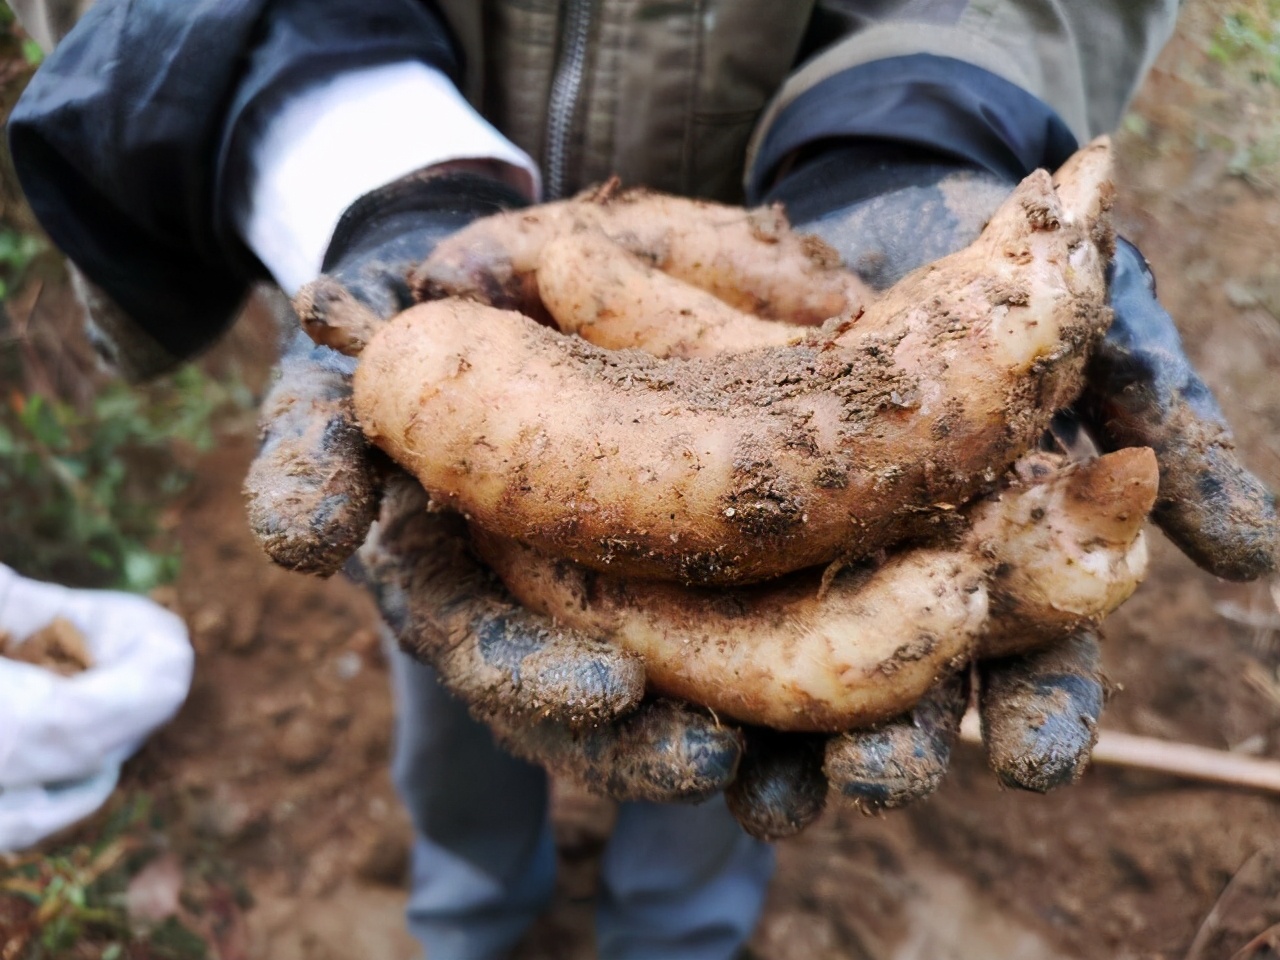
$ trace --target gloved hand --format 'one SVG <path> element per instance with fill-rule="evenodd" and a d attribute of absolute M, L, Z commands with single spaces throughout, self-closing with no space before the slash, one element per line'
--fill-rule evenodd
<path fill-rule="evenodd" d="M 641 661 L 611 644 L 562 629 L 516 605 L 493 574 L 472 555 L 465 523 L 456 514 L 429 512 L 426 494 L 415 480 L 402 473 L 388 481 L 380 519 L 360 553 L 364 574 L 386 619 L 407 651 L 435 667 L 445 685 L 469 706 L 474 716 L 488 725 L 511 753 L 569 776 L 617 800 L 698 801 L 727 787 L 736 772 L 742 747 L 740 735 L 708 714 L 668 700 L 641 701 L 646 683 Z"/>
<path fill-rule="evenodd" d="M 361 544 L 378 510 L 379 489 L 390 464 L 365 441 L 352 411 L 350 379 L 355 360 L 314 342 L 299 328 L 286 337 L 279 377 L 261 407 L 261 447 L 246 480 L 250 525 L 271 559 L 289 569 L 325 576 L 336 573 Z M 329 317 L 357 312 L 376 324 L 412 304 L 405 278 L 439 240 L 477 218 L 527 202 L 516 189 L 480 171 L 430 168 L 363 196 L 343 214 L 325 255 L 323 277 L 303 290 L 296 305 L 302 324 L 323 326 Z"/>
<path fill-rule="evenodd" d="M 1088 368 L 1086 389 L 1076 413 L 1106 451 L 1132 445 L 1154 447 L 1160 469 L 1160 495 L 1152 518 L 1185 554 L 1214 575 L 1246 581 L 1275 569 L 1278 529 L 1273 495 L 1236 459 L 1229 430 L 1210 392 L 1191 367 L 1170 317 L 1157 300 L 1150 272 L 1135 248 L 1120 240 L 1111 274 L 1111 297 L 1116 319 Z M 821 235 L 874 287 L 887 287 L 912 270 L 969 244 L 1015 184 L 990 173 L 920 149 L 879 144 L 832 147 L 796 163 L 776 181 L 767 199 L 784 205 L 796 227 Z M 984 740 L 993 769 L 1007 785 L 1042 791 L 1076 780 L 1087 763 L 1104 697 L 1096 638 L 1086 630 L 1046 651 L 982 663 L 975 671 Z M 833 739 L 826 745 L 825 773 L 841 792 L 874 806 L 896 806 L 926 794 L 940 782 L 967 698 L 949 679 L 898 723 Z M 798 805 L 811 788 L 796 787 L 789 794 Z"/>
<path fill-rule="evenodd" d="M 458 517 L 428 512 L 423 490 L 365 441 L 352 411 L 350 378 L 356 361 L 340 352 L 339 331 L 370 330 L 413 303 L 405 279 L 441 239 L 478 217 L 526 202 L 516 190 L 474 169 L 442 172 L 437 168 L 396 182 L 362 198 L 343 215 L 326 254 L 323 276 L 300 291 L 294 303 L 303 327 L 289 339 L 278 380 L 263 405 L 262 446 L 246 480 L 251 524 L 268 555 L 287 568 L 323 575 L 333 574 L 364 544 L 350 570 L 370 587 L 386 620 L 409 652 L 435 667 L 442 682 L 516 754 L 594 783 L 617 800 L 696 800 L 724 788 L 737 769 L 741 737 L 708 716 L 665 701 L 641 703 L 645 680 L 640 662 L 605 643 L 559 630 L 515 605 L 489 573 L 470 556 L 465 529 Z"/>

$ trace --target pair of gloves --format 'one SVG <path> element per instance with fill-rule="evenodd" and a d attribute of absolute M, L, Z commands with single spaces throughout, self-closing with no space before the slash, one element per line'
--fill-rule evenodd
<path fill-rule="evenodd" d="M 327 576 L 345 565 L 361 545 L 359 568 L 406 648 L 427 660 L 514 753 L 584 777 L 617 799 L 696 800 L 723 789 L 736 816 L 755 835 L 771 839 L 798 831 L 818 814 L 830 786 L 869 807 L 899 806 L 936 789 L 945 768 L 974 681 L 992 769 L 1008 784 L 1043 791 L 1075 780 L 1087 763 L 1104 697 L 1096 636 L 1084 632 L 1046 651 L 978 664 L 973 672 L 942 681 L 910 714 L 878 728 L 829 738 L 727 726 L 699 711 L 661 700 L 643 700 L 643 671 L 602 644 L 567 638 L 518 608 L 468 555 L 462 534 L 447 518 L 426 513 L 422 492 L 364 440 L 352 414 L 349 384 L 355 361 L 313 344 L 300 331 L 286 347 L 279 380 L 264 405 L 263 445 L 249 477 L 251 522 L 271 557 L 291 568 Z M 1086 390 L 1077 408 L 1059 418 L 1060 431 L 1084 429 L 1105 450 L 1141 445 L 1155 448 L 1162 478 L 1153 519 L 1185 554 L 1214 575 L 1240 581 L 1274 568 L 1277 526 L 1273 496 L 1237 461 L 1228 427 L 1210 392 L 1190 366 L 1170 317 L 1157 301 L 1153 276 L 1135 247 L 1120 241 L 1110 276 L 1115 322 L 1091 362 Z M 920 150 L 869 163 L 864 151 L 836 147 L 784 172 L 765 199 L 784 204 L 796 228 L 823 236 L 872 285 L 883 289 L 914 268 L 969 244 L 1014 184 L 979 168 Z M 440 240 L 478 217 L 526 203 L 510 186 L 474 170 L 426 170 L 367 195 L 347 210 L 333 237 L 322 270 L 334 283 L 314 285 L 296 305 L 304 320 L 323 323 L 355 305 L 385 319 L 412 304 L 406 278 Z M 568 695 L 593 704 L 573 723 L 548 715 L 548 698 Z M 449 611 L 467 596 L 485 596 L 485 616 L 460 623 Z M 299 473 L 299 456 L 314 467 Z"/>

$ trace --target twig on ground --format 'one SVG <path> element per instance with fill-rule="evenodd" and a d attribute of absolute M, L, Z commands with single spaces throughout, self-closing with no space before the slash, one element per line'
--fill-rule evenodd
<path fill-rule="evenodd" d="M 1183 960 L 1201 960 L 1204 951 L 1221 926 L 1223 913 L 1230 902 L 1232 894 L 1243 883 L 1242 878 L 1248 875 L 1252 866 L 1264 855 L 1259 851 L 1249 858 L 1234 874 L 1223 889 L 1211 909 L 1202 922 Z"/>
<path fill-rule="evenodd" d="M 1247 944 L 1239 951 L 1232 956 L 1231 960 L 1267 960 L 1274 957 L 1280 957 L 1280 923 L 1270 927 Z"/>
<path fill-rule="evenodd" d="M 1102 731 L 1092 753 L 1092 762 L 1163 773 L 1184 778 L 1276 793 L 1280 793 L 1280 761 L 1244 756 L 1227 751 L 1112 731 Z M 977 744 L 981 742 L 979 723 L 976 713 L 970 712 L 962 722 L 960 738 L 962 742 Z"/>

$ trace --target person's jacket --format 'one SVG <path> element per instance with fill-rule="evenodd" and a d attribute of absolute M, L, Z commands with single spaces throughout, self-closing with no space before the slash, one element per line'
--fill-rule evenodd
<path fill-rule="evenodd" d="M 246 141 L 290 92 L 343 69 L 408 59 L 425 61 L 449 74 L 480 112 L 541 164 L 549 199 L 617 174 L 625 183 L 733 202 L 756 199 L 791 158 L 825 144 L 850 140 L 920 143 L 1015 178 L 1064 158 L 1079 141 L 1113 128 L 1150 62 L 1173 28 L 1177 0 L 544 0 L 104 0 L 85 15 L 42 66 L 11 117 L 8 131 L 16 168 L 31 205 L 56 244 L 144 333 L 148 356 L 132 372 L 146 374 L 194 353 L 221 333 L 260 267 L 237 236 L 228 216 L 228 195 L 240 180 Z M 21 9 L 56 0 L 18 0 Z"/>

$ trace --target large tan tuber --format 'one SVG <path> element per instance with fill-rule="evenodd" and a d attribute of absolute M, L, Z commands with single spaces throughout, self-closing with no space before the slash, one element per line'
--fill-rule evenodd
<path fill-rule="evenodd" d="M 536 274 L 546 243 L 576 231 L 598 231 L 662 272 L 686 282 L 745 312 L 794 324 L 817 325 L 836 315 L 855 312 L 872 294 L 857 276 L 843 269 L 839 255 L 819 237 L 794 233 L 778 206 L 751 210 L 635 189 L 619 191 L 609 185 L 576 198 L 483 218 L 441 242 L 412 278 L 419 300 L 455 296 L 534 315 L 540 313 Z"/>
<path fill-rule="evenodd" d="M 1101 620 L 1133 592 L 1145 572 L 1146 551 L 1141 528 L 1154 500 L 1158 479 L 1153 452 L 1145 448 L 1120 451 L 1077 465 L 1043 453 L 1027 456 L 1005 489 L 973 507 L 969 532 L 954 547 L 906 549 L 875 568 L 845 569 L 823 591 L 818 570 L 747 588 L 701 589 L 601 575 L 569 562 L 557 561 L 473 527 L 472 533 L 481 555 L 522 605 L 586 634 L 604 637 L 642 658 L 650 689 L 710 707 L 721 715 L 782 730 L 841 731 L 887 719 L 909 708 L 938 680 L 972 658 L 1022 651 Z M 992 593 L 1003 598 L 998 610 L 988 608 Z"/>
<path fill-rule="evenodd" d="M 562 332 L 575 334 L 596 345 L 611 350 L 635 348 L 658 357 L 707 357 L 799 343 L 806 332 L 803 328 L 760 317 L 734 308 L 710 293 L 655 268 L 597 231 L 582 231 L 553 239 L 544 246 L 536 276 L 541 302 Z"/>
<path fill-rule="evenodd" d="M 415 475 L 439 502 L 462 512 L 481 528 L 618 575 L 708 584 L 750 583 L 842 557 L 864 557 L 920 532 L 989 485 L 1038 438 L 1053 413 L 1078 395 L 1086 353 L 1108 322 L 1104 277 L 1111 241 L 1105 215 L 1109 200 L 1110 151 L 1100 142 L 1076 155 L 1053 181 L 1041 171 L 1025 179 L 970 248 L 913 273 L 869 306 L 856 323 L 833 321 L 795 345 L 703 359 L 661 360 L 633 351 L 609 352 L 539 326 L 521 315 L 454 300 L 422 304 L 402 314 L 370 338 L 355 376 L 355 407 L 367 436 Z"/>
<path fill-rule="evenodd" d="M 995 510 L 982 503 L 972 511 L 972 526 L 966 539 L 976 553 L 995 562 L 990 585 L 990 618 L 984 630 L 979 653 L 984 658 L 1017 653 L 1094 628 L 1131 596 L 1145 576 L 1149 553 L 1140 529 L 1154 506 L 1159 480 L 1156 456 L 1149 447 L 1125 448 L 1072 466 L 1063 482 L 1053 479 L 1059 468 L 1043 455 L 1029 455 L 1014 465 L 1020 492 Z"/>

